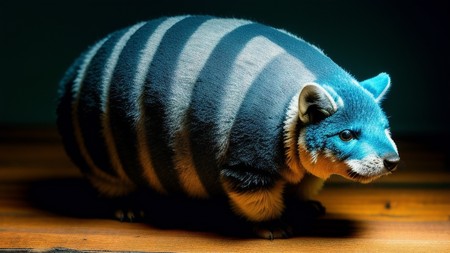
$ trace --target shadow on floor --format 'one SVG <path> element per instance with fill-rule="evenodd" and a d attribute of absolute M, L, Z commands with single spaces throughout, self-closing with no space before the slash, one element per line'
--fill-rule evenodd
<path fill-rule="evenodd" d="M 76 178 L 44 180 L 31 183 L 27 196 L 29 201 L 34 207 L 60 215 L 70 217 L 115 219 L 114 214 L 117 209 L 131 208 L 133 210 L 141 210 L 145 211 L 145 217 L 136 221 L 147 223 L 152 226 L 162 229 L 181 229 L 194 231 L 211 232 L 234 237 L 253 237 L 251 224 L 235 216 L 224 199 L 212 200 L 195 200 L 173 197 L 169 198 L 156 195 L 148 192 L 125 199 L 108 199 L 99 197 L 97 193 L 85 180 Z M 350 220 L 322 218 L 317 219 L 316 215 L 309 205 L 302 204 L 297 201 L 288 200 L 285 216 L 285 220 L 294 227 L 294 236 L 332 237 L 341 238 L 352 237 L 359 233 L 363 226 L 359 222 Z"/>

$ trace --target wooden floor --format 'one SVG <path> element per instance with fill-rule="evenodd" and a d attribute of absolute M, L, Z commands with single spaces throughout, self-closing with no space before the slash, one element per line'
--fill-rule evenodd
<path fill-rule="evenodd" d="M 166 217 L 153 218 L 154 223 L 125 223 L 104 217 L 106 206 L 96 202 L 77 169 L 73 166 L 65 155 L 59 139 L 53 130 L 20 131 L 3 129 L 0 133 L 0 251 L 20 250 L 24 252 L 35 251 L 61 252 L 66 250 L 85 251 L 172 252 L 450 252 L 450 169 L 444 153 L 424 142 L 402 140 L 398 143 L 403 162 L 397 172 L 372 184 L 364 185 L 347 182 L 338 178 L 332 178 L 318 198 L 328 210 L 326 216 L 307 226 L 290 239 L 269 241 L 261 239 L 241 237 L 222 231 L 211 223 L 217 215 L 218 224 L 227 222 L 227 218 L 221 217 L 222 212 L 210 206 L 200 208 L 206 215 L 202 225 L 202 217 L 193 217 L 194 222 L 181 222 L 188 212 L 188 206 L 164 205 L 158 206 L 160 215 L 166 213 Z M 171 217 L 176 217 L 170 226 L 161 225 Z"/>

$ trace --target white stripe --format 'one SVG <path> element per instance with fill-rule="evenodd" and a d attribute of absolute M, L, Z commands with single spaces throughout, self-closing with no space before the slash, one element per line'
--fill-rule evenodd
<path fill-rule="evenodd" d="M 151 35 L 146 42 L 145 47 L 141 52 L 141 54 L 137 68 L 135 77 L 134 82 L 136 85 L 135 95 L 138 97 L 142 94 L 142 89 L 149 70 L 150 65 L 159 46 L 159 45 L 168 29 L 169 29 L 174 25 L 180 21 L 188 17 L 189 16 L 181 16 L 177 17 L 169 18 L 159 25 Z"/>
<path fill-rule="evenodd" d="M 391 133 L 389 129 L 385 129 L 385 133 L 387 137 L 387 138 L 397 154 L 398 156 L 398 151 L 397 147 L 395 143 L 391 137 Z"/>
<path fill-rule="evenodd" d="M 175 167 L 179 173 L 181 185 L 185 190 L 185 192 L 195 197 L 207 197 L 208 195 L 201 182 L 196 171 L 190 146 L 190 141 L 187 118 L 188 114 L 188 109 L 195 84 L 200 74 L 211 54 L 222 38 L 230 32 L 238 27 L 249 23 L 249 21 L 244 22 L 237 20 L 231 20 L 231 22 L 225 22 L 221 19 L 211 19 L 201 24 L 190 37 L 183 49 L 178 59 L 171 84 L 171 90 L 169 95 L 167 119 L 167 125 L 169 129 L 171 144 L 175 155 L 174 159 L 175 163 Z"/>
<path fill-rule="evenodd" d="M 177 17 L 169 18 L 158 26 L 148 39 L 141 53 L 134 80 L 135 86 L 133 93 L 137 104 L 136 108 L 140 108 L 136 112 L 132 112 L 135 119 L 136 125 L 138 149 L 138 154 L 141 165 L 143 167 L 144 175 L 152 188 L 162 193 L 166 193 L 166 191 L 159 180 L 152 165 L 149 144 L 147 141 L 147 136 L 145 126 L 145 117 L 144 113 L 145 109 L 145 103 L 143 93 L 145 83 L 148 73 L 150 65 L 159 46 L 166 32 L 174 25 L 189 16 Z"/>
<path fill-rule="evenodd" d="M 74 84 L 72 88 L 72 96 L 76 99 L 74 100 L 79 100 L 81 85 L 85 77 L 88 66 L 93 58 L 96 54 L 100 48 L 109 38 L 110 37 L 107 37 L 97 43 L 92 47 L 90 49 L 85 55 L 83 61 L 78 70 L 78 72 L 77 76 L 74 81 Z M 76 101 L 74 102 L 78 102 L 80 101 Z"/>
<path fill-rule="evenodd" d="M 226 84 L 227 92 L 223 99 L 219 109 L 217 126 L 218 148 L 218 159 L 222 159 L 225 155 L 229 144 L 228 142 L 230 132 L 238 111 L 245 97 L 248 90 L 255 79 L 275 57 L 285 53 L 285 50 L 265 37 L 261 36 L 257 36 L 249 40 L 236 59 Z"/>
<path fill-rule="evenodd" d="M 78 109 L 81 95 L 80 92 L 89 64 L 98 51 L 108 38 L 107 37 L 96 44 L 87 52 L 82 63 L 79 68 L 77 76 L 74 81 L 74 84 L 72 88 L 72 95 L 73 99 L 72 108 L 72 121 L 74 129 L 74 133 L 76 141 L 80 150 L 81 155 L 91 170 L 91 173 L 87 173 L 87 176 L 94 185 L 103 193 L 109 195 L 122 195 L 131 189 L 128 185 L 124 185 L 119 179 L 109 175 L 104 172 L 96 166 L 87 150 L 81 131 L 78 116 Z"/>
<path fill-rule="evenodd" d="M 203 23 L 190 37 L 183 49 L 178 59 L 172 80 L 170 85 L 171 89 L 169 105 L 169 125 L 170 129 L 175 129 L 181 126 L 182 119 L 186 116 L 187 110 L 190 103 L 193 89 L 201 71 L 204 67 L 211 54 L 222 38 L 235 29 L 243 25 L 250 23 L 249 21 L 243 22 L 239 20 L 232 20 L 225 22 L 221 19 L 212 19 Z"/>
<path fill-rule="evenodd" d="M 128 31 L 124 34 L 122 36 L 116 44 L 113 49 L 111 54 L 107 60 L 105 64 L 105 69 L 103 70 L 103 74 L 101 80 L 101 85 L 100 87 L 102 90 L 101 102 L 102 112 L 106 112 L 109 101 L 109 91 L 110 83 L 113 73 L 118 61 L 120 54 L 125 46 L 130 37 L 141 27 L 146 23 L 140 23 L 135 25 L 128 29 Z"/>
<path fill-rule="evenodd" d="M 131 181 L 125 172 L 123 167 L 118 156 L 117 150 L 110 125 L 109 110 L 109 95 L 112 75 L 116 66 L 121 52 L 130 38 L 138 29 L 144 25 L 143 22 L 133 26 L 123 35 L 115 45 L 113 49 L 111 54 L 107 60 L 105 64 L 105 68 L 102 76 L 100 89 L 102 90 L 101 100 L 102 118 L 102 122 L 103 132 L 109 157 L 110 157 L 112 166 L 121 179 L 130 183 Z"/>
<path fill-rule="evenodd" d="M 378 96 L 379 97 L 375 98 L 375 101 L 378 103 L 382 100 L 388 91 L 390 87 L 390 83 L 389 83 Z"/>

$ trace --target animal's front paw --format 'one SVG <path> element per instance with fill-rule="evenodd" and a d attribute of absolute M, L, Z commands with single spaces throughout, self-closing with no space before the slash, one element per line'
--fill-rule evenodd
<path fill-rule="evenodd" d="M 262 238 L 273 240 L 273 239 L 282 238 L 288 238 L 292 236 L 293 235 L 293 231 L 291 227 L 287 224 L 284 222 L 280 220 L 275 220 L 271 221 L 262 222 L 255 224 L 255 225 L 253 229 L 256 235 Z"/>
<path fill-rule="evenodd" d="M 326 214 L 326 208 L 318 201 L 313 200 L 309 200 L 305 202 L 305 207 L 313 217 L 320 217 Z"/>

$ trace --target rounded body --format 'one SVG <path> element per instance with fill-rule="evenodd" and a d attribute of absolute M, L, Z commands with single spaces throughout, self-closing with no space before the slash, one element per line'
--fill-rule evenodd
<path fill-rule="evenodd" d="M 179 16 L 163 18 L 137 24 L 113 33 L 96 43 L 77 59 L 61 81 L 58 114 L 58 125 L 68 154 L 101 193 L 111 196 L 125 195 L 137 189 L 149 187 L 163 194 L 177 194 L 202 198 L 220 195 L 227 196 L 236 212 L 253 221 L 277 219 L 281 216 L 284 206 L 283 195 L 286 184 L 299 184 L 300 196 L 307 196 L 321 186 L 322 179 L 334 173 L 353 179 L 365 179 L 381 175 L 383 168 L 382 155 L 389 153 L 391 168 L 395 168 L 395 157 L 385 118 L 377 103 L 390 85 L 386 74 L 360 84 L 315 47 L 287 32 L 246 20 L 229 19 L 206 16 Z M 380 121 L 384 122 L 380 129 L 370 128 L 367 140 L 378 145 L 369 151 L 363 150 L 370 145 L 345 144 L 335 136 L 342 130 L 360 128 L 359 132 L 364 133 L 365 127 Z M 376 173 L 368 172 L 367 166 L 376 166 Z M 314 176 L 303 179 L 307 171 Z M 362 144 L 366 135 L 360 135 Z M 358 170 L 351 174 L 348 168 Z M 370 176 L 364 177 L 359 174 L 363 172 Z"/>

